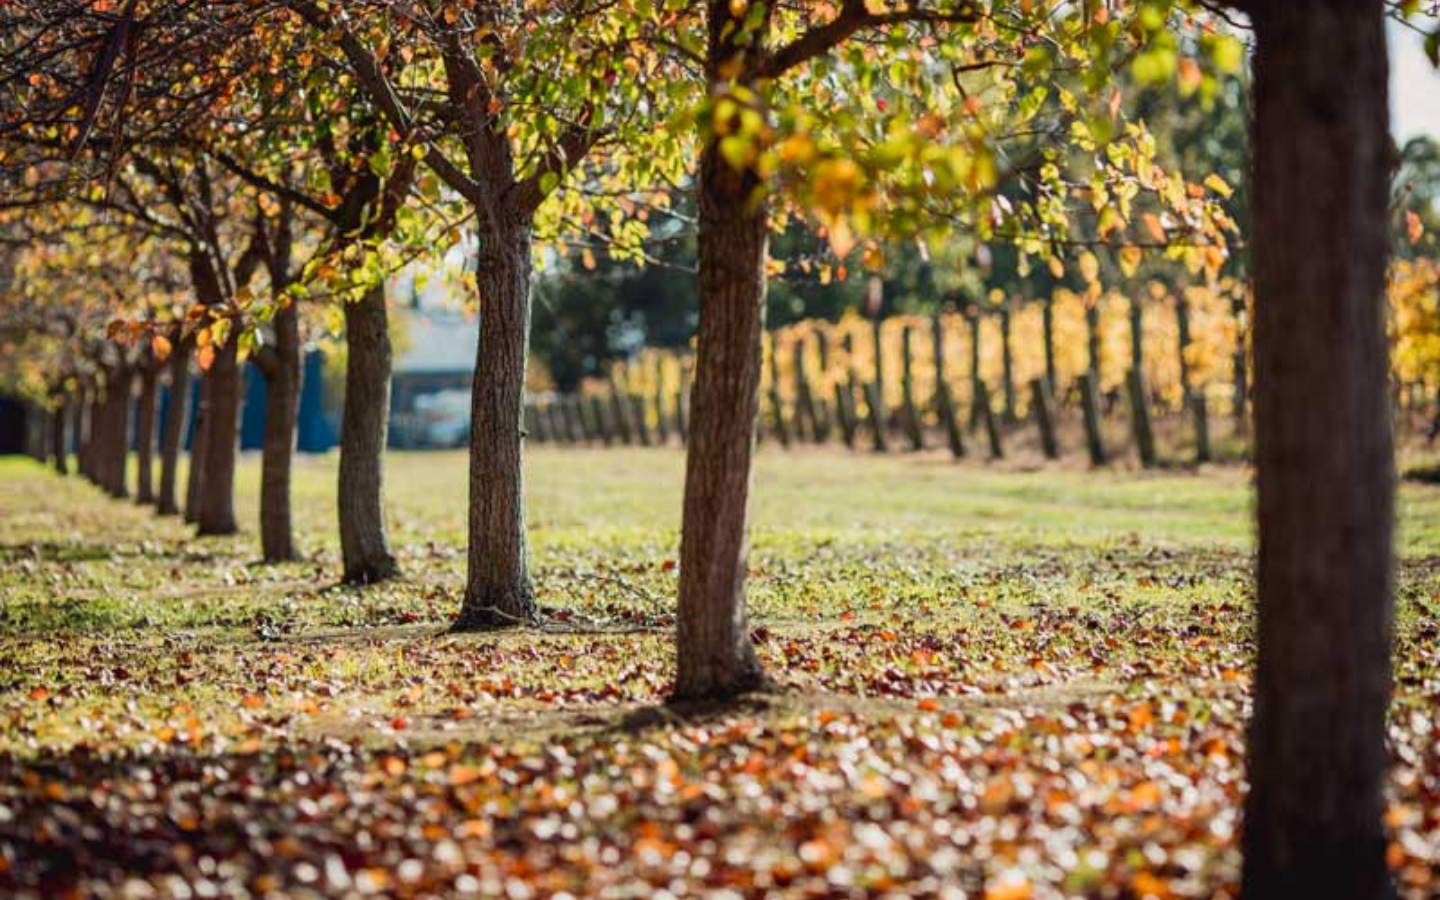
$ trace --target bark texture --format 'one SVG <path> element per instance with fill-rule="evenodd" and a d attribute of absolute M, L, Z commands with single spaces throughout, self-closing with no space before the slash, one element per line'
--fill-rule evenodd
<path fill-rule="evenodd" d="M 292 301 L 277 311 L 273 319 L 274 343 L 265 348 L 256 360 L 266 380 L 265 427 L 262 450 L 260 526 L 263 559 L 267 562 L 288 562 L 298 558 L 293 533 L 291 502 L 291 471 L 296 440 L 301 369 L 298 311 Z"/>
<path fill-rule="evenodd" d="M 50 424 L 51 431 L 50 439 L 52 462 L 57 473 L 61 475 L 69 475 L 66 422 L 71 401 L 62 398 L 52 414 Z"/>
<path fill-rule="evenodd" d="M 748 505 L 759 398 L 766 291 L 765 263 L 768 250 L 767 211 L 755 173 L 735 169 L 721 156 L 717 139 L 710 139 L 701 152 L 699 192 L 699 321 L 687 460 L 682 533 L 675 700 L 726 699 L 767 685 L 750 637 L 745 600 L 748 548 Z M 729 2 L 708 3 L 708 77 L 712 85 L 723 83 L 721 73 L 748 49 L 739 44 Z"/>
<path fill-rule="evenodd" d="M 101 475 L 102 487 L 115 498 L 129 497 L 127 470 L 129 445 L 130 405 L 133 382 L 133 371 L 123 364 L 112 368 L 108 374 L 103 411 L 105 421 L 103 441 L 100 446 L 103 461 Z"/>
<path fill-rule="evenodd" d="M 157 511 L 163 515 L 178 515 L 177 488 L 179 459 L 189 418 L 190 394 L 189 351 L 188 344 L 176 341 L 168 361 L 170 405 L 161 442 L 161 466 L 158 495 L 156 499 Z"/>
<path fill-rule="evenodd" d="M 509 626 L 536 620 L 537 612 L 529 571 L 524 512 L 523 441 L 523 397 L 530 326 L 531 220 L 495 220 L 482 232 L 477 277 L 482 304 L 478 355 L 472 392 L 469 485 L 469 531 L 466 591 L 455 629 L 463 630 Z"/>
<path fill-rule="evenodd" d="M 383 512 L 383 462 L 388 426 L 392 357 L 384 286 L 376 285 L 357 302 L 344 304 L 347 349 L 345 394 L 341 438 L 338 495 L 344 581 L 354 584 L 374 583 L 397 575 L 400 569 L 390 550 Z"/>
<path fill-rule="evenodd" d="M 238 361 L 238 334 L 230 334 L 222 346 L 217 348 L 211 368 L 206 374 L 208 402 L 205 418 L 206 433 L 198 515 L 196 524 L 199 535 L 226 535 L 238 533 L 238 526 L 234 506 L 234 485 L 243 381 Z"/>
<path fill-rule="evenodd" d="M 203 497 L 202 486 L 206 469 L 205 459 L 208 440 L 211 390 L 212 381 L 202 373 L 196 402 L 195 423 L 191 439 L 184 514 L 184 521 L 193 524 L 197 522 Z"/>
<path fill-rule="evenodd" d="M 1385 767 L 1384 722 L 1391 689 L 1393 457 L 1386 398 L 1386 347 L 1383 321 L 1389 155 L 1386 44 L 1380 0 L 1320 0 L 1303 4 L 1272 1 L 1256 4 L 1254 227 L 1256 456 L 1259 524 L 1259 653 L 1250 736 L 1242 888 L 1243 897 L 1367 900 L 1394 896 L 1385 861 L 1382 790 Z M 1316 385 L 1327 385 L 1323 400 L 1316 400 Z"/>
<path fill-rule="evenodd" d="M 139 391 L 136 427 L 136 448 L 138 468 L 136 499 L 140 504 L 151 504 L 155 503 L 154 480 L 154 458 L 156 407 L 156 400 L 158 385 L 158 365 L 152 360 L 147 360 L 139 372 Z"/>

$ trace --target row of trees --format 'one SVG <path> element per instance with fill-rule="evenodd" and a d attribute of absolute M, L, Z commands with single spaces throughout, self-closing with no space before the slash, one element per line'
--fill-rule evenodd
<path fill-rule="evenodd" d="M 575 235 L 605 238 L 619 258 L 645 258 L 648 212 L 666 208 L 675 184 L 694 192 L 699 309 L 680 563 L 677 699 L 725 698 L 768 684 L 751 643 L 745 608 L 747 510 L 772 228 L 806 219 L 837 259 L 884 265 L 873 239 L 904 238 L 938 255 L 954 234 L 1057 267 L 1077 246 L 1112 244 L 1130 261 L 1150 248 L 1215 277 L 1228 262 L 1227 180 L 1161 166 L 1150 129 L 1128 112 L 1115 72 L 1208 94 L 1243 62 L 1225 11 L 1152 0 L 1077 3 L 675 2 L 218 0 L 201 5 L 39 0 L 10 4 L 0 35 L 0 163 L 6 183 L 4 332 L 32 394 L 79 411 L 86 472 L 120 491 L 131 377 L 152 384 L 164 364 L 178 398 L 192 360 L 203 375 L 187 505 L 202 534 L 231 533 L 240 363 L 251 358 L 268 379 L 261 536 L 267 559 L 294 556 L 287 506 L 301 306 L 339 309 L 347 339 L 346 400 L 339 494 L 346 579 L 365 582 L 396 573 L 380 510 L 389 359 L 383 274 L 403 259 L 474 238 L 472 283 L 482 319 L 472 403 L 467 580 L 456 629 L 503 627 L 536 619 L 525 534 L 522 417 L 534 271 Z M 1382 896 L 1385 890 L 1380 794 L 1389 664 L 1391 468 L 1382 313 L 1389 185 L 1383 6 L 1380 0 L 1244 1 L 1256 37 L 1253 249 L 1261 627 L 1245 889 L 1253 896 Z M 1310 385 L 1337 372 L 1343 386 L 1327 404 L 1309 403 Z M 160 482 L 176 477 L 167 428 Z"/>

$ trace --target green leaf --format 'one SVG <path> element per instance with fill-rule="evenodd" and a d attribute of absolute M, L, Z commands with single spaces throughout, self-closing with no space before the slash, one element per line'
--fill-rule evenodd
<path fill-rule="evenodd" d="M 1239 74 L 1242 70 L 1244 58 L 1244 47 L 1240 40 L 1230 35 L 1220 35 L 1216 40 L 1212 49 L 1212 57 L 1217 70 L 1224 74 L 1231 75 Z"/>

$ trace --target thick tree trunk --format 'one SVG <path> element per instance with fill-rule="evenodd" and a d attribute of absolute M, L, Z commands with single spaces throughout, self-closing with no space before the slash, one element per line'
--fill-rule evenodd
<path fill-rule="evenodd" d="M 265 431 L 262 450 L 260 525 L 263 558 L 267 562 L 288 562 L 298 558 L 293 536 L 290 487 L 292 463 L 296 439 L 301 368 L 298 314 L 295 304 L 291 302 L 277 311 L 273 320 L 275 345 L 266 351 L 269 362 L 262 370 L 266 379 Z"/>
<path fill-rule="evenodd" d="M 123 366 L 112 371 L 111 378 L 106 388 L 105 413 L 107 422 L 104 448 L 104 487 L 114 498 L 125 498 L 129 496 L 127 471 L 129 452 L 130 405 L 132 389 L 133 371 Z"/>
<path fill-rule="evenodd" d="M 89 478 L 87 456 L 87 430 L 89 426 L 88 391 L 81 386 L 71 401 L 72 409 L 72 417 L 71 428 L 76 458 L 76 471 L 83 477 Z"/>
<path fill-rule="evenodd" d="M 52 414 L 50 440 L 52 460 L 56 472 L 61 475 L 69 475 L 68 456 L 68 449 L 66 441 L 66 419 L 71 402 L 63 398 Z"/>
<path fill-rule="evenodd" d="M 158 512 L 163 515 L 174 515 L 179 513 L 177 498 L 178 466 L 189 417 L 190 398 L 189 343 L 176 341 L 167 364 L 169 372 L 169 409 L 161 442 L 161 469 L 158 495 L 156 502 Z"/>
<path fill-rule="evenodd" d="M 1244 897 L 1367 900 L 1394 896 L 1385 861 L 1382 788 L 1385 769 L 1384 724 L 1391 688 L 1393 455 L 1386 397 L 1386 347 L 1383 317 L 1389 160 L 1386 41 L 1380 0 L 1323 0 L 1302 4 L 1271 0 L 1256 4 L 1254 227 L 1256 442 L 1259 530 L 1259 652 L 1250 736 L 1242 888 Z M 1327 385 L 1323 401 L 1315 395 L 1316 385 Z"/>
<path fill-rule="evenodd" d="M 137 424 L 137 450 L 138 476 L 136 494 L 137 503 L 152 504 L 155 498 L 154 491 L 153 452 L 155 441 L 156 398 L 158 387 L 158 366 L 151 360 L 147 360 L 140 374 L 140 387 Z"/>
<path fill-rule="evenodd" d="M 675 700 L 727 699 L 768 684 L 750 638 L 745 595 L 748 549 L 748 504 L 761 372 L 766 290 L 765 264 L 768 251 L 767 211 L 754 172 L 736 170 L 720 154 L 717 139 L 710 139 L 700 160 L 699 316 L 682 528 Z M 730 3 L 714 0 L 709 4 L 710 80 L 723 83 L 720 74 L 743 48 L 735 48 L 729 32 L 736 30 Z M 877 344 L 877 382 L 881 376 Z"/>
<path fill-rule="evenodd" d="M 467 581 L 463 605 L 454 628 L 461 630 L 500 627 L 533 621 L 537 614 L 529 571 L 524 515 L 522 407 L 530 324 L 531 222 L 491 222 L 481 238 L 477 277 L 480 295 L 483 299 L 477 363 L 472 391 L 469 487 L 469 527 Z"/>
<path fill-rule="evenodd" d="M 231 333 L 222 347 L 217 347 L 211 368 L 206 375 L 209 388 L 203 475 L 200 486 L 200 506 L 196 529 L 200 535 L 231 535 L 239 531 L 234 508 L 234 487 L 243 381 L 238 361 L 238 333 Z"/>
<path fill-rule="evenodd" d="M 1237 323 L 1235 349 L 1232 357 L 1233 389 L 1232 412 L 1235 432 L 1242 436 L 1248 434 L 1250 420 L 1249 397 L 1248 358 L 1246 347 L 1247 332 L 1250 324 L 1246 319 L 1246 308 L 1245 301 L 1241 296 L 1232 300 L 1232 311 Z"/>
<path fill-rule="evenodd" d="M 206 462 L 209 430 L 208 421 L 210 416 L 212 383 L 208 373 L 201 373 L 195 416 L 195 426 L 192 434 L 187 479 L 184 521 L 190 524 L 198 523 L 204 495 L 202 488 L 207 467 Z"/>
<path fill-rule="evenodd" d="M 369 584 L 398 575 L 399 567 L 390 550 L 383 512 L 383 464 L 389 417 L 392 358 L 384 285 L 380 284 L 370 288 L 358 302 L 344 304 L 347 349 L 345 394 L 341 438 L 338 493 L 338 504 L 344 579 L 349 584 Z"/>

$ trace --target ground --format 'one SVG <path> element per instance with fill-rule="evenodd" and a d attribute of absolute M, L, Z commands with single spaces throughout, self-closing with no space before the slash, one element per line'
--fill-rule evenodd
<path fill-rule="evenodd" d="M 194 540 L 183 526 L 21 461 L 0 462 L 0 897 L 583 897 L 1219 897 L 1234 896 L 1252 629 L 1248 475 L 1239 467 L 1157 474 L 998 470 L 929 457 L 762 451 L 756 479 L 750 603 L 762 658 L 786 690 L 726 708 L 667 708 L 683 457 L 678 450 L 539 450 L 528 465 L 534 574 L 548 624 L 515 633 L 445 636 L 463 582 L 464 460 L 460 454 L 393 454 L 386 489 L 406 580 L 363 590 L 335 586 L 334 458 L 301 460 L 295 478 L 305 564 L 260 566 L 255 535 Z M 1391 722 L 1390 859 L 1406 897 L 1433 897 L 1440 877 L 1440 487 L 1405 485 L 1402 503 L 1397 699 Z M 259 465 L 247 459 L 238 489 L 245 521 L 254 522 Z"/>

